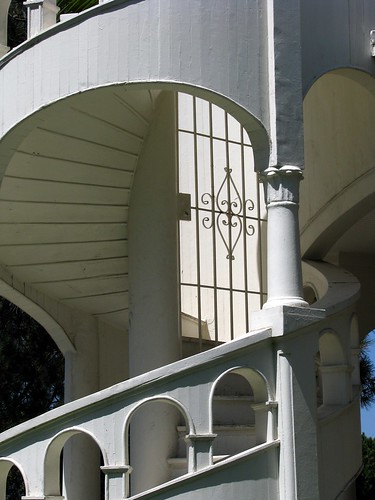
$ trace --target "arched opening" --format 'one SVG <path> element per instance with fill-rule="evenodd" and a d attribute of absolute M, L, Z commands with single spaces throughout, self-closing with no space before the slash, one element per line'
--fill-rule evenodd
<path fill-rule="evenodd" d="M 301 244 L 303 257 L 313 260 L 323 260 L 348 270 L 361 282 L 361 296 L 356 307 L 360 340 L 371 330 L 375 321 L 373 305 L 373 285 L 375 277 L 375 244 L 373 236 L 373 230 L 375 218 L 375 195 L 374 191 L 375 171 L 375 146 L 371 130 L 375 108 L 375 84 L 372 76 L 360 70 L 345 68 L 325 73 L 312 86 L 304 99 L 305 178 L 301 185 L 300 219 L 301 223 Z"/>
<path fill-rule="evenodd" d="M 45 329 L 25 312 L 4 298 L 0 297 L 0 363 L 3 375 L 0 381 L 0 390 L 2 402 L 0 412 L 0 432 L 54 408 L 63 402 L 64 390 L 64 357 Z"/>
<path fill-rule="evenodd" d="M 223 109 L 208 101 L 186 94 L 178 93 L 178 155 L 179 159 L 178 186 L 180 201 L 180 284 L 183 346 L 185 355 L 194 352 L 194 342 L 198 344 L 197 350 L 204 350 L 213 345 L 231 340 L 249 331 L 250 312 L 261 308 L 266 299 L 265 260 L 266 211 L 263 196 L 254 167 L 254 152 L 247 133 L 238 121 Z"/>
<path fill-rule="evenodd" d="M 4 459 L 0 459 L 0 496 L 1 500 L 20 500 L 26 493 L 26 486 L 25 477 L 19 465 L 14 462 L 10 460 Z"/>
<path fill-rule="evenodd" d="M 103 453 L 99 445 L 93 436 L 84 430 L 78 428 L 74 428 L 63 431 L 53 438 L 48 447 L 46 454 L 44 463 L 45 483 L 44 487 L 46 496 L 56 497 L 64 496 L 68 498 L 71 493 L 77 498 L 89 498 L 93 500 L 104 500 L 105 490 L 105 483 L 104 476 L 101 471 L 100 466 L 104 464 L 104 458 Z"/>
<path fill-rule="evenodd" d="M 305 301 L 310 305 L 314 304 L 318 299 L 318 294 L 316 289 L 314 285 L 310 283 L 305 283 L 303 287 L 303 296 Z"/>
<path fill-rule="evenodd" d="M 212 398 L 212 432 L 217 435 L 213 443 L 213 458 L 214 462 L 248 449 L 272 439 L 274 434 L 269 432 L 273 425 L 273 419 L 271 407 L 266 404 L 269 400 L 266 382 L 262 375 L 253 369 L 240 368 L 227 372 L 219 378 L 214 387 Z"/>
<path fill-rule="evenodd" d="M 7 34 L 7 46 L 11 49 L 23 42 L 27 39 L 27 11 L 25 6 L 23 0 L 11 0 L 9 6 L 8 14 L 7 19 L 8 19 Z"/>
<path fill-rule="evenodd" d="M 331 330 L 327 330 L 321 333 L 319 340 L 319 352 L 317 356 L 316 355 L 318 406 L 321 402 L 321 406 L 340 405 L 347 404 L 351 399 L 351 368 L 341 342 L 336 332 Z"/>
<path fill-rule="evenodd" d="M 127 496 L 137 494 L 187 473 L 189 468 L 187 446 L 185 436 L 192 433 L 192 425 L 187 416 L 186 412 L 177 401 L 164 397 L 157 397 L 141 402 L 132 412 L 127 419 L 125 427 L 125 443 L 126 465 L 130 465 L 132 469 L 128 483 L 128 489 Z"/>

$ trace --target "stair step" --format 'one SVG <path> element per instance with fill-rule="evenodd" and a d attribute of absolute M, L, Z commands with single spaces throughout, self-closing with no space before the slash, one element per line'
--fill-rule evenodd
<path fill-rule="evenodd" d="M 178 468 L 187 467 L 187 458 L 185 457 L 173 457 L 167 459 L 167 463 L 171 466 Z M 217 455 L 213 456 L 213 463 L 216 463 L 221 461 L 229 457 L 231 455 L 225 454 L 227 455 Z"/>
<path fill-rule="evenodd" d="M 251 424 L 252 425 L 232 424 L 218 424 L 213 426 L 213 431 L 214 433 L 225 432 L 239 432 L 243 431 L 250 432 L 254 432 L 255 430 L 255 425 Z M 186 435 L 187 430 L 186 426 L 177 426 L 177 430 L 179 434 L 183 434 Z"/>
<path fill-rule="evenodd" d="M 186 457 L 182 458 L 174 457 L 166 460 L 169 466 L 170 472 L 170 480 L 172 480 L 187 474 L 188 470 L 188 463 Z M 215 455 L 213 458 L 213 463 L 215 464 L 229 457 L 231 455 Z"/>
<path fill-rule="evenodd" d="M 254 402 L 254 398 L 253 396 L 239 395 L 214 395 L 213 398 L 215 402 L 215 400 L 222 401 L 229 401 L 227 402 L 234 401 L 247 401 Z"/>

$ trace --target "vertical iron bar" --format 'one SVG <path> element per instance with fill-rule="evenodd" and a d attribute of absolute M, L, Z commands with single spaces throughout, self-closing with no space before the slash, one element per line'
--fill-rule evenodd
<path fill-rule="evenodd" d="M 179 283 L 178 290 L 179 318 L 178 322 L 179 326 L 179 336 L 181 344 L 180 348 L 182 351 L 182 301 L 181 297 L 182 293 L 181 265 L 181 223 L 182 222 L 178 221 L 177 226 L 177 233 L 178 255 L 178 263 L 177 261 L 178 268 L 178 277 Z M 177 167 L 176 181 L 177 185 L 176 188 L 178 194 L 180 191 L 180 159 L 179 154 L 180 136 L 182 132 L 180 132 L 179 123 L 179 94 L 177 91 L 175 94 L 175 112 L 176 134 L 176 163 Z"/>
<path fill-rule="evenodd" d="M 248 287 L 248 271 L 247 254 L 247 250 L 246 215 L 246 189 L 245 181 L 246 183 L 245 170 L 244 147 L 244 130 L 241 125 L 241 163 L 242 185 L 243 216 L 243 241 L 244 263 L 244 274 L 245 296 L 245 318 L 246 332 L 249 332 L 249 310 Z"/>
<path fill-rule="evenodd" d="M 264 287 L 263 272 L 263 257 L 262 232 L 260 210 L 260 187 L 259 178 L 257 175 L 257 181 L 256 185 L 257 189 L 257 201 L 258 215 L 257 219 L 258 225 L 258 236 L 259 240 L 258 245 L 258 263 L 260 271 L 259 277 L 260 285 L 260 305 L 262 309 L 264 302 L 264 290 L 263 285 Z"/>
<path fill-rule="evenodd" d="M 202 352 L 202 329 L 201 324 L 202 320 L 201 301 L 201 280 L 200 245 L 199 222 L 199 190 L 198 173 L 197 128 L 196 99 L 195 95 L 193 98 L 193 121 L 194 143 L 194 161 L 195 183 L 195 202 L 196 226 L 195 224 L 196 232 L 196 248 L 197 270 L 197 284 L 198 318 L 199 351 Z"/>
<path fill-rule="evenodd" d="M 227 185 L 228 207 L 228 232 L 229 240 L 228 238 L 230 252 L 229 253 L 229 283 L 230 305 L 230 337 L 232 341 L 234 338 L 234 328 L 233 305 L 233 272 L 232 249 L 232 235 L 231 202 L 231 193 L 230 178 L 230 174 L 228 170 Z M 230 168 L 229 149 L 229 140 L 228 119 L 228 115 L 225 111 L 225 133 L 226 155 L 226 164 L 228 169 Z"/>
<path fill-rule="evenodd" d="M 212 235 L 213 247 L 212 251 L 213 259 L 213 264 L 214 308 L 215 341 L 215 344 L 218 345 L 219 339 L 218 307 L 218 303 L 217 278 L 217 260 L 216 237 L 215 205 L 215 195 L 214 158 L 213 135 L 213 124 L 212 107 L 212 103 L 209 103 L 209 124 L 210 146 L 211 174 L 211 192 L 212 210 L 211 214 L 212 220 Z"/>

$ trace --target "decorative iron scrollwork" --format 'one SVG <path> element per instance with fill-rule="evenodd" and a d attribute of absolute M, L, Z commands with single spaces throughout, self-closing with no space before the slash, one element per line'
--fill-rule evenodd
<path fill-rule="evenodd" d="M 211 216 L 205 216 L 202 220 L 202 225 L 207 229 L 212 229 L 215 223 L 218 231 L 227 251 L 226 259 L 235 260 L 234 251 L 243 232 L 249 236 L 255 235 L 255 227 L 246 220 L 247 213 L 254 210 L 254 203 L 251 199 L 242 200 L 241 196 L 235 184 L 231 174 L 233 170 L 227 167 L 224 169 L 225 175 L 216 196 L 209 193 L 205 193 L 200 197 L 203 205 L 211 205 Z"/>

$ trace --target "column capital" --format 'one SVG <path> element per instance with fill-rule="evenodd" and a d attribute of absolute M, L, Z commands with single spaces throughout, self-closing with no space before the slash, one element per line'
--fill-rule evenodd
<path fill-rule="evenodd" d="M 303 172 L 300 167 L 291 165 L 279 166 L 281 167 L 271 166 L 264 171 L 260 173 L 260 180 L 264 184 L 266 204 L 269 205 L 288 203 L 299 204 L 299 183 L 303 178 Z"/>
<path fill-rule="evenodd" d="M 103 473 L 109 475 L 120 475 L 128 473 L 129 474 L 131 473 L 133 469 L 130 465 L 108 465 L 106 466 L 101 466 L 100 468 Z"/>

